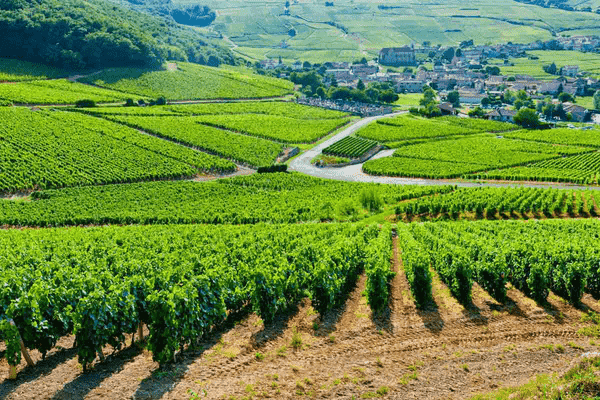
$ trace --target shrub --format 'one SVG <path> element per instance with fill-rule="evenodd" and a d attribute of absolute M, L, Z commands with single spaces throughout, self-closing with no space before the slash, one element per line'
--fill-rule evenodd
<path fill-rule="evenodd" d="M 84 100 L 80 100 L 75 103 L 76 107 L 81 108 L 89 108 L 96 107 L 96 105 L 95 101 L 87 99 L 82 99 Z"/>

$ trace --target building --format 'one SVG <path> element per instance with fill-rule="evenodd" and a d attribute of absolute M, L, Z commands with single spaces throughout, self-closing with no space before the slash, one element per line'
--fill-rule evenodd
<path fill-rule="evenodd" d="M 575 77 L 576 77 L 579 72 L 579 66 L 577 65 L 565 65 L 561 70 L 562 75 L 566 76 Z"/>
<path fill-rule="evenodd" d="M 445 102 L 438 105 L 437 106 L 442 114 L 443 115 L 455 115 L 459 112 L 452 105 L 452 104 L 448 102 Z"/>
<path fill-rule="evenodd" d="M 367 76 L 375 74 L 379 72 L 379 68 L 377 65 L 361 64 L 353 64 L 350 68 L 351 72 L 357 77 L 366 78 Z"/>
<path fill-rule="evenodd" d="M 417 79 L 402 79 L 397 82 L 396 91 L 400 93 L 406 92 L 409 93 L 418 93 L 422 92 L 422 87 L 426 85 L 426 81 Z"/>
<path fill-rule="evenodd" d="M 396 66 L 409 66 L 416 65 L 416 61 L 415 52 L 414 48 L 407 46 L 402 47 L 394 48 L 384 48 L 380 50 L 379 55 L 379 63 L 383 65 Z"/>
<path fill-rule="evenodd" d="M 487 114 L 487 119 L 499 121 L 504 122 L 514 122 L 514 116 L 518 113 L 514 110 L 509 110 L 500 108 L 494 110 Z"/>
<path fill-rule="evenodd" d="M 280 64 L 278 60 L 269 59 L 265 59 L 260 61 L 260 64 L 263 69 L 275 69 L 280 66 L 282 66 L 282 64 Z"/>
<path fill-rule="evenodd" d="M 460 102 L 461 104 L 474 105 L 480 105 L 483 98 L 487 97 L 486 93 L 481 93 L 477 91 L 461 90 L 459 90 L 459 94 Z"/>
<path fill-rule="evenodd" d="M 330 76 L 330 75 L 334 76 L 337 82 L 350 82 L 355 81 L 356 77 L 350 70 L 346 69 L 329 69 L 325 71 L 326 76 Z"/>
<path fill-rule="evenodd" d="M 563 105 L 565 112 L 572 114 L 572 121 L 579 122 L 586 122 L 591 116 L 590 112 L 586 108 L 566 101 Z"/>

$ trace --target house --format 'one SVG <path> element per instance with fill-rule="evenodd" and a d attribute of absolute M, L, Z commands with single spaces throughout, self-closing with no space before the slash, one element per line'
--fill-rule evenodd
<path fill-rule="evenodd" d="M 426 83 L 426 81 L 417 79 L 402 79 L 397 82 L 396 91 L 398 92 L 417 93 L 421 92 L 423 87 Z"/>
<path fill-rule="evenodd" d="M 460 102 L 463 104 L 473 105 L 477 105 L 481 104 L 482 99 L 488 96 L 484 93 L 481 93 L 477 91 L 467 90 L 459 90 Z"/>
<path fill-rule="evenodd" d="M 303 69 L 303 63 L 301 61 L 297 61 L 293 63 L 291 67 L 294 71 L 298 71 Z"/>
<path fill-rule="evenodd" d="M 333 75 L 335 78 L 337 82 L 351 82 L 355 80 L 356 78 L 355 76 L 350 70 L 346 69 L 329 69 L 324 73 L 328 76 Z"/>
<path fill-rule="evenodd" d="M 262 60 L 261 59 L 260 64 L 263 69 L 275 69 L 281 65 L 278 60 L 268 59 L 264 60 Z"/>
<path fill-rule="evenodd" d="M 577 65 L 566 65 L 560 69 L 563 76 L 567 76 L 574 77 L 579 73 L 579 66 Z"/>
<path fill-rule="evenodd" d="M 514 110 L 510 110 L 499 108 L 494 110 L 487 114 L 487 119 L 504 122 L 514 122 L 514 116 L 518 113 Z"/>
<path fill-rule="evenodd" d="M 452 105 L 452 104 L 448 102 L 445 102 L 438 105 L 437 106 L 440 110 L 443 116 L 444 115 L 455 115 L 459 112 Z"/>
<path fill-rule="evenodd" d="M 383 65 L 396 66 L 409 66 L 416 65 L 416 61 L 415 52 L 414 48 L 409 46 L 402 46 L 404 47 L 390 48 L 384 48 L 380 50 L 379 55 L 379 63 Z"/>
<path fill-rule="evenodd" d="M 584 122 L 589 119 L 591 115 L 589 111 L 584 107 L 574 104 L 570 102 L 564 102 L 563 105 L 564 110 L 572 115 L 572 120 L 576 122 Z"/>
<path fill-rule="evenodd" d="M 538 86 L 538 92 L 544 94 L 554 95 L 558 94 L 562 86 L 564 90 L 564 88 L 562 82 L 557 80 L 552 81 L 540 83 Z"/>
<path fill-rule="evenodd" d="M 366 78 L 367 76 L 375 74 L 379 72 L 379 68 L 377 65 L 361 64 L 353 64 L 350 68 L 351 72 L 357 77 Z"/>

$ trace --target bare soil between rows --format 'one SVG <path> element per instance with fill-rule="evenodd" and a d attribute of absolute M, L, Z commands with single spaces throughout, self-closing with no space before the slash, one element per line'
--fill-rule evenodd
<path fill-rule="evenodd" d="M 91 372 L 83 374 L 73 347 L 74 337 L 64 337 L 43 361 L 37 351 L 30 352 L 36 363 L 34 367 L 19 366 L 18 380 L 9 381 L 7 360 L 0 361 L 0 399 L 189 399 L 194 391 L 202 399 L 272 398 L 277 399 L 313 398 L 318 399 L 348 399 L 373 396 L 391 399 L 467 399 L 474 394 L 524 383 L 539 373 L 562 373 L 586 351 L 600 351 L 589 339 L 577 334 L 577 330 L 587 324 L 579 322 L 587 309 L 600 312 L 600 303 L 588 295 L 584 295 L 582 308 L 575 308 L 554 294 L 549 295 L 547 304 L 539 305 L 512 287 L 508 293 L 509 301 L 499 304 L 476 284 L 473 291 L 473 303 L 466 307 L 458 303 L 435 274 L 433 283 L 435 303 L 425 310 L 417 310 L 411 297 L 407 280 L 402 270 L 401 257 L 395 245 L 393 268 L 399 272 L 392 282 L 389 309 L 374 317 L 363 295 L 367 278 L 361 277 L 343 305 L 320 317 L 306 299 L 294 310 L 266 327 L 254 313 L 232 316 L 227 323 L 195 349 L 188 349 L 176 363 L 161 371 L 143 346 L 135 345 L 111 355 L 112 349 L 105 349 L 106 361 L 97 362 Z M 4 346 L 0 344 L 0 357 L 4 352 Z"/>

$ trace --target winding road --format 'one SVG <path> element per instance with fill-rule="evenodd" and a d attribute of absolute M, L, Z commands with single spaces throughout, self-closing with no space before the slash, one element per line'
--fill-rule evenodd
<path fill-rule="evenodd" d="M 408 113 L 404 111 L 391 114 L 361 119 L 329 139 L 293 159 L 288 166 L 290 170 L 321 178 L 353 182 L 365 182 L 386 184 L 431 186 L 436 185 L 455 185 L 459 187 L 516 187 L 576 189 L 581 190 L 600 190 L 600 187 L 571 185 L 564 183 L 525 183 L 477 182 L 450 180 L 442 180 L 377 176 L 368 175 L 362 171 L 362 164 L 351 165 L 344 167 L 317 167 L 311 164 L 311 160 L 321 154 L 324 149 L 334 143 L 354 133 L 361 128 L 379 119 Z M 391 156 L 395 150 L 383 150 L 370 159 L 374 159 Z"/>

